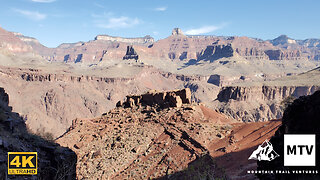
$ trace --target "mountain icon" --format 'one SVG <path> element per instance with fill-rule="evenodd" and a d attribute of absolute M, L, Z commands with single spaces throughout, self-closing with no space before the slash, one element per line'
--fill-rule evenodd
<path fill-rule="evenodd" d="M 258 148 L 254 151 L 253 152 L 248 159 L 249 160 L 251 159 L 261 161 L 271 161 L 279 156 L 273 149 L 273 147 L 271 143 L 267 140 L 265 140 L 262 144 L 258 146 Z"/>

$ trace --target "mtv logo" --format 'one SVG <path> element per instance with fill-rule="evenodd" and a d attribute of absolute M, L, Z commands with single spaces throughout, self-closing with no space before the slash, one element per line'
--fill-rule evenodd
<path fill-rule="evenodd" d="M 271 143 L 267 140 L 265 140 L 262 144 L 258 146 L 258 147 L 251 155 L 248 159 L 248 160 L 251 159 L 260 161 L 262 160 L 267 161 L 271 161 L 277 157 L 279 157 L 279 156 L 273 149 L 273 147 Z"/>
<path fill-rule="evenodd" d="M 315 134 L 285 134 L 284 137 L 284 166 L 315 166 L 316 164 L 316 138 Z"/>

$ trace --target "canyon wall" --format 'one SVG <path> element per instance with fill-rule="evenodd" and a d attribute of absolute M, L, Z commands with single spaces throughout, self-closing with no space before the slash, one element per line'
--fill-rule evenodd
<path fill-rule="evenodd" d="M 95 37 L 95 40 L 110 41 L 120 42 L 132 44 L 151 45 L 150 44 L 154 43 L 154 39 L 150 36 L 149 35 L 139 38 L 128 38 L 116 37 L 105 35 L 99 35 Z"/>
<path fill-rule="evenodd" d="M 108 78 L 103 76 L 85 75 L 77 75 L 65 73 L 47 73 L 41 70 L 17 68 L 0 68 L 0 85 L 5 88 L 8 94 L 12 96 L 10 103 L 14 111 L 19 112 L 26 122 L 27 125 L 34 133 L 44 131 L 50 133 L 55 137 L 57 137 L 64 133 L 71 124 L 71 121 L 77 117 L 90 118 L 98 116 L 102 114 L 115 106 L 116 102 L 124 99 L 127 94 L 143 93 L 151 89 L 162 90 L 169 90 L 183 87 L 184 81 L 179 79 L 187 78 L 161 72 L 151 67 L 144 67 L 139 73 L 129 78 Z"/>
<path fill-rule="evenodd" d="M 291 39 L 285 36 L 281 36 L 273 40 L 265 41 L 253 38 L 232 36 L 187 36 L 178 28 L 174 28 L 170 37 L 156 41 L 150 36 L 135 38 L 131 38 L 115 37 L 107 35 L 98 35 L 93 40 L 86 42 L 68 43 L 62 44 L 55 48 L 48 48 L 39 43 L 35 38 L 25 36 L 19 33 L 12 33 L 1 29 L 0 32 L 2 40 L 1 46 L 8 51 L 17 52 L 32 52 L 38 54 L 49 61 L 80 63 L 96 63 L 103 61 L 121 60 L 126 54 L 126 46 L 133 46 L 141 59 L 151 59 L 161 60 L 165 59 L 169 60 L 188 61 L 193 59 L 202 60 L 208 60 L 232 57 L 234 53 L 248 60 L 255 60 L 259 59 L 268 60 L 319 60 L 320 54 L 319 44 L 320 40 L 316 39 L 296 40 Z"/>
<path fill-rule="evenodd" d="M 251 86 L 247 87 L 239 86 L 234 86 L 222 87 L 215 101 L 219 102 L 216 107 L 222 112 L 227 114 L 236 119 L 244 121 L 265 121 L 273 119 L 277 119 L 282 117 L 284 108 L 287 98 L 297 98 L 301 96 L 309 95 L 320 89 L 320 86 L 316 85 L 310 86 L 280 86 L 273 86 L 264 85 L 260 86 Z"/>
<path fill-rule="evenodd" d="M 37 172 L 38 170 L 37 178 L 44 179 L 76 179 L 76 166 L 77 158 L 75 153 L 68 148 L 64 147 L 52 142 L 53 138 L 44 132 L 35 134 L 31 133 L 25 123 L 24 119 L 21 118 L 19 114 L 13 111 L 9 104 L 15 98 L 8 95 L 4 89 L 0 86 L 0 179 L 8 179 L 8 152 L 37 152 L 38 159 L 37 162 Z M 15 178 L 15 176 L 10 176 L 10 179 L 21 179 L 21 175 L 19 178 Z"/>
<path fill-rule="evenodd" d="M 253 38 L 232 36 L 228 37 L 218 36 L 187 36 L 178 28 L 174 28 L 170 37 L 159 40 L 155 42 L 153 38 L 149 36 L 134 38 L 115 37 L 106 35 L 98 35 L 93 40 L 86 42 L 68 43 L 62 44 L 56 48 L 48 48 L 42 45 L 34 38 L 27 37 L 19 33 L 13 33 L 5 40 L 12 43 L 5 43 L 6 48 L 18 52 L 29 52 L 33 51 L 50 61 L 81 63 L 97 63 L 103 61 L 121 60 L 127 55 L 126 50 L 127 46 L 134 46 L 137 55 L 141 60 L 150 59 L 161 60 L 168 59 L 166 60 L 188 61 L 193 59 L 200 60 L 208 60 L 212 61 L 218 59 L 232 57 L 235 53 L 248 60 L 318 60 L 320 55 L 319 49 L 317 40 L 308 39 L 304 41 L 297 41 L 294 43 L 289 38 L 280 37 L 280 40 L 270 41 L 265 41 Z M 4 31 L 2 33 L 11 33 Z"/>

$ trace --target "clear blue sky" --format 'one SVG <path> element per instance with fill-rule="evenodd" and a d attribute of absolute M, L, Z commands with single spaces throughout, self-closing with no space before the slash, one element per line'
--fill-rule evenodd
<path fill-rule="evenodd" d="M 172 28 L 179 27 L 185 32 L 192 34 L 215 35 L 223 35 L 227 36 L 231 35 L 255 37 L 263 39 L 272 39 L 282 34 L 286 34 L 290 37 L 297 39 L 314 38 L 320 38 L 320 13 L 319 9 L 320 5 L 320 1 L 316 0 L 229 0 L 221 1 L 209 0 L 0 0 L 0 26 L 9 31 L 20 32 L 27 36 L 35 37 L 43 44 L 49 47 L 54 47 L 64 42 L 72 42 L 92 40 L 97 34 L 106 34 L 114 36 L 131 37 L 138 37 L 146 35 L 150 35 L 156 39 L 164 38 L 170 35 Z"/>

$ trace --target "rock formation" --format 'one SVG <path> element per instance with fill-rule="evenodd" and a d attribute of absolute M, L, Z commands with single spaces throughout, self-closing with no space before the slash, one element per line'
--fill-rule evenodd
<path fill-rule="evenodd" d="M 145 94 L 128 96 L 124 104 L 118 103 L 118 107 L 104 114 L 100 117 L 92 119 L 75 119 L 69 131 L 56 141 L 61 145 L 69 147 L 76 152 L 78 157 L 77 166 L 77 178 L 128 179 L 168 178 L 179 179 L 197 179 L 204 177 L 211 179 L 216 178 L 242 178 L 251 176 L 243 175 L 247 168 L 256 167 L 253 163 L 248 164 L 247 156 L 254 147 L 263 141 L 262 139 L 271 137 L 281 122 L 275 121 L 244 124 L 245 123 L 237 123 L 223 115 L 202 105 L 189 102 L 190 94 L 188 89 L 178 90 L 179 91 L 152 92 Z M 178 97 L 183 101 L 182 106 L 162 107 L 161 104 L 170 104 L 171 99 L 167 96 Z M 238 161 L 231 167 L 226 159 L 233 159 Z M 125 107 L 127 102 L 131 103 L 131 108 Z M 233 151 L 240 153 L 234 156 Z"/>
<path fill-rule="evenodd" d="M 265 52 L 271 61 L 272 60 L 295 60 L 306 59 L 306 57 L 302 57 L 302 54 L 300 50 L 285 51 L 279 50 L 269 50 L 265 51 Z"/>
<path fill-rule="evenodd" d="M 147 105 L 152 106 L 156 105 L 162 107 L 160 108 L 169 107 L 181 107 L 183 103 L 184 104 L 190 104 L 191 102 L 191 92 L 189 88 L 185 88 L 187 89 L 173 91 L 163 92 L 161 92 L 151 91 L 145 94 L 139 95 L 131 95 L 126 97 L 126 101 L 124 102 L 119 101 L 117 104 L 117 108 L 122 106 L 131 108 L 135 106 Z"/>
<path fill-rule="evenodd" d="M 134 46 L 127 46 L 127 49 L 126 54 L 123 58 L 123 60 L 135 59 L 137 61 L 139 58 L 138 54 L 136 52 L 133 47 Z"/>
<path fill-rule="evenodd" d="M 318 86 L 259 86 L 243 87 L 239 86 L 235 87 L 223 87 L 217 96 L 216 100 L 223 103 L 216 106 L 220 111 L 225 113 L 236 119 L 241 119 L 244 121 L 265 121 L 273 119 L 278 119 L 282 117 L 283 109 L 281 106 L 281 102 L 283 102 L 288 96 L 297 98 L 301 96 L 308 95 L 313 93 L 320 88 L 319 84 Z"/>
<path fill-rule="evenodd" d="M 184 34 L 180 28 L 174 28 L 172 31 L 172 36 L 175 36 L 184 35 Z"/>
<path fill-rule="evenodd" d="M 207 48 L 203 51 L 200 52 L 198 56 L 198 61 L 202 60 L 206 60 L 213 61 L 221 58 L 226 57 L 226 58 L 234 56 L 234 50 L 231 45 L 232 44 L 229 44 L 225 45 L 213 45 L 207 46 Z"/>
<path fill-rule="evenodd" d="M 187 167 L 188 163 L 199 158 L 205 157 L 208 152 L 204 145 L 209 137 L 201 138 L 207 133 L 213 133 L 213 125 L 223 125 L 233 121 L 216 112 L 208 109 L 202 105 L 190 104 L 191 93 L 189 89 L 182 90 L 161 92 L 155 92 L 139 95 L 135 95 L 127 96 L 127 100 L 124 104 L 106 113 L 100 118 L 89 120 L 78 119 L 74 120 L 71 128 L 64 136 L 57 140 L 58 143 L 72 148 L 77 152 L 79 159 L 77 165 L 78 170 L 77 178 L 85 178 L 89 177 L 102 178 L 114 178 L 118 179 L 129 178 L 157 178 L 168 174 L 168 169 L 166 164 L 169 163 L 169 173 L 172 173 L 182 168 Z M 197 123 L 204 123 L 211 122 L 210 125 L 196 126 Z M 208 166 L 215 167 L 214 161 L 210 161 Z M 101 168 L 95 168 L 94 163 L 98 163 Z M 161 106 L 167 104 L 173 105 L 166 107 Z M 181 102 L 175 102 L 178 98 Z M 98 148 L 103 145 L 106 148 Z M 173 165 L 178 162 L 179 166 Z"/>
<path fill-rule="evenodd" d="M 236 48 L 235 51 L 237 53 L 243 57 L 250 60 L 263 59 L 270 59 L 267 54 L 263 50 L 259 48 L 254 47 L 252 48 Z"/>

